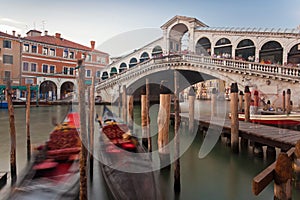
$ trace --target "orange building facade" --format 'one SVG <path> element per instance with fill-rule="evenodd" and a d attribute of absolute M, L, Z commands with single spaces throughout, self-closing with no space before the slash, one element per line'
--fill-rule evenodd
<path fill-rule="evenodd" d="M 27 36 L 22 39 L 22 60 L 20 70 L 21 68 L 21 85 L 30 84 L 39 86 L 39 99 L 52 100 L 63 99 L 67 98 L 76 87 L 77 85 L 75 68 L 77 65 L 77 59 L 86 58 L 84 63 L 86 71 L 86 84 L 91 84 L 92 75 L 100 79 L 100 70 L 109 63 L 109 56 L 108 54 L 95 49 L 95 41 L 91 41 L 91 46 L 89 47 L 70 41 L 62 37 L 60 33 L 56 33 L 55 35 L 49 35 L 46 30 L 42 35 L 42 32 L 35 30 L 31 30 L 27 32 Z"/>
<path fill-rule="evenodd" d="M 6 84 L 5 80 L 12 80 L 12 85 L 19 85 L 21 81 L 20 67 L 21 67 L 21 46 L 20 38 L 15 36 L 15 32 L 14 31 L 12 35 L 2 32 L 0 32 L 0 85 L 4 85 Z"/>

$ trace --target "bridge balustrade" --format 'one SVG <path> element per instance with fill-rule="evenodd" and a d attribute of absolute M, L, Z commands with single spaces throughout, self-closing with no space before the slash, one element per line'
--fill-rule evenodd
<path fill-rule="evenodd" d="M 121 83 L 123 81 L 140 75 L 140 74 L 160 68 L 170 66 L 170 63 L 177 62 L 192 62 L 198 64 L 204 64 L 213 65 L 230 69 L 244 71 L 255 72 L 259 72 L 263 74 L 281 75 L 287 77 L 296 78 L 300 77 L 300 68 L 270 64 L 266 64 L 236 60 L 221 58 L 214 58 L 209 56 L 205 56 L 188 54 L 179 54 L 173 55 L 163 56 L 159 58 L 153 58 L 139 64 L 118 74 L 100 82 L 99 85 L 103 83 L 103 87 Z"/>

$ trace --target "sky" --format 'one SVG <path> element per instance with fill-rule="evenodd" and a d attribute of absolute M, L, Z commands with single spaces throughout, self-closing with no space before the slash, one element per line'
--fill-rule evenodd
<path fill-rule="evenodd" d="M 95 39 L 97 49 L 110 53 L 113 57 L 129 48 L 139 48 L 148 43 L 162 36 L 160 26 L 176 15 L 182 15 L 196 18 L 211 27 L 233 27 L 296 28 L 300 23 L 300 0 L 251 0 L 247 1 L 239 0 L 143 0 L 87 0 L 83 1 L 73 0 L 53 0 L 49 1 L 33 0 L 0 0 L 1 9 L 0 16 L 0 31 L 11 33 L 14 29 L 24 37 L 27 31 L 34 28 L 41 31 L 48 30 L 48 34 L 53 35 L 58 31 L 64 38 L 90 47 L 90 41 Z M 116 41 L 122 45 L 115 45 Z"/>

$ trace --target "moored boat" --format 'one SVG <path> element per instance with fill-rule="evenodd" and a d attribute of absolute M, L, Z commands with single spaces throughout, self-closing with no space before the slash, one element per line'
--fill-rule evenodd
<path fill-rule="evenodd" d="M 291 127 L 300 126 L 300 113 L 293 112 L 289 114 L 283 113 L 284 112 L 266 111 L 260 111 L 262 112 L 258 112 L 258 114 L 251 114 L 250 117 L 250 122 L 268 125 L 281 126 Z M 243 113 L 239 113 L 238 116 L 239 120 L 245 121 L 245 114 Z"/>
<path fill-rule="evenodd" d="M 104 112 L 106 115 L 100 121 L 100 162 L 101 170 L 111 197 L 116 200 L 133 199 L 160 199 L 160 197 L 157 186 L 155 174 L 152 169 L 152 162 L 150 157 L 144 148 L 132 134 L 127 125 L 123 123 L 110 112 L 105 105 Z"/>
<path fill-rule="evenodd" d="M 68 113 L 64 122 L 56 126 L 55 128 L 50 134 L 49 140 L 44 144 L 38 147 L 37 148 L 33 155 L 32 161 L 27 165 L 25 170 L 19 177 L 19 181 L 12 187 L 7 199 L 20 199 L 24 200 L 35 199 L 78 199 L 79 191 L 79 154 L 81 149 L 80 145 L 79 130 L 79 119 L 77 113 Z"/>

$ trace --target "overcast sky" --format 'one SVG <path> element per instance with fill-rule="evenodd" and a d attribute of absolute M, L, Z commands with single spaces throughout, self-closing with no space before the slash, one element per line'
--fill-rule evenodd
<path fill-rule="evenodd" d="M 84 1 L 72 0 L 53 0 L 49 1 L 33 0 L 0 0 L 1 9 L 0 16 L 0 30 L 4 32 L 10 32 L 14 29 L 23 36 L 29 30 L 35 28 L 42 31 L 48 30 L 49 34 L 53 35 L 57 32 L 61 33 L 62 37 L 90 47 L 90 40 L 96 40 L 96 46 L 102 50 L 107 51 L 109 42 L 125 40 L 135 48 L 141 47 L 141 44 L 145 44 L 161 36 L 160 26 L 176 15 L 181 15 L 194 17 L 212 27 L 251 27 L 282 28 L 296 28 L 300 23 L 300 0 L 251 0 L 247 1 L 241 0 L 155 0 L 111 0 L 107 1 L 101 0 L 88 0 Z M 124 47 L 128 45 L 124 41 Z M 110 45 L 114 48 L 118 47 Z"/>

